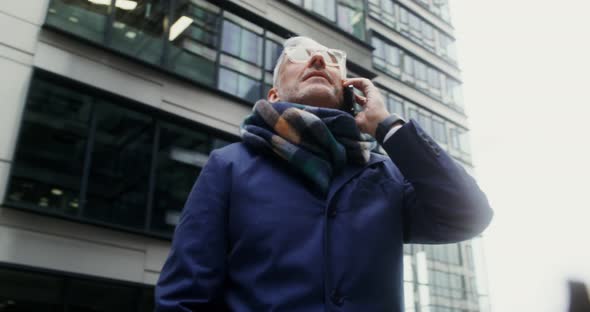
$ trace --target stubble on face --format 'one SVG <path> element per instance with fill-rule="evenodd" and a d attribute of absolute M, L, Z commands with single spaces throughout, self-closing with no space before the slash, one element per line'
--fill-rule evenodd
<path fill-rule="evenodd" d="M 280 71 L 281 75 L 277 88 L 280 99 L 284 101 L 320 107 L 333 108 L 337 109 L 341 107 L 343 100 L 340 74 L 336 74 L 325 67 L 315 67 L 317 66 L 299 68 L 299 64 L 294 64 L 284 63 Z M 330 81 L 326 80 L 321 82 L 324 78 L 313 77 L 303 80 L 304 75 L 314 71 L 321 71 L 330 77 Z"/>
<path fill-rule="evenodd" d="M 278 88 L 281 99 L 290 102 L 299 103 L 313 106 L 333 108 L 339 108 L 343 102 L 340 99 L 342 95 L 341 89 L 335 86 L 320 82 L 308 82 L 302 87 L 303 82 L 299 82 L 295 84 L 284 84 Z M 315 79 L 323 79 L 321 78 L 312 78 Z"/>

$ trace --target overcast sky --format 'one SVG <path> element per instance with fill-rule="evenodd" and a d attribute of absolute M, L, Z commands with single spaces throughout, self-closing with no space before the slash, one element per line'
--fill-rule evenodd
<path fill-rule="evenodd" d="M 491 226 L 486 232 L 485 247 L 492 311 L 498 312 L 519 311 L 566 311 L 568 301 L 566 281 L 571 276 L 590 284 L 590 14 L 590 1 L 499 0 L 493 1 L 469 0 L 451 0 L 452 22 L 456 30 L 458 56 L 464 82 L 463 92 L 471 130 L 471 143 L 479 183 L 488 195 L 496 214 Z"/>

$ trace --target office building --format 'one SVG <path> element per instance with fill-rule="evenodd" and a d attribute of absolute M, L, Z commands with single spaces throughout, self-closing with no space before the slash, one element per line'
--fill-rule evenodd
<path fill-rule="evenodd" d="M 349 76 L 370 77 L 382 90 L 390 110 L 418 121 L 467 171 L 472 168 L 467 136 L 468 127 L 460 90 L 461 85 L 447 0 L 235 0 L 227 1 L 179 0 L 29 0 L 0 2 L 0 96 L 0 311 L 149 311 L 153 309 L 153 288 L 169 249 L 171 236 L 189 192 L 211 150 L 238 140 L 238 125 L 251 110 L 253 101 L 265 96 L 272 83 L 272 71 L 284 39 L 298 34 L 312 37 L 323 44 L 347 51 Z M 488 303 L 481 275 L 476 275 L 477 241 L 435 246 L 409 245 L 405 247 L 405 311 L 485 311 Z"/>

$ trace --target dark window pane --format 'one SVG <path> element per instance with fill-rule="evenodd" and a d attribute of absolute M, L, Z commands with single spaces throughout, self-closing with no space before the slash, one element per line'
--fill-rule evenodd
<path fill-rule="evenodd" d="M 84 217 L 92 219 L 141 229 L 144 225 L 147 196 L 153 139 L 153 126 L 152 119 L 146 115 L 106 103 L 97 103 L 97 123 L 92 155 L 92 163 L 88 185 L 87 202 L 84 208 Z"/>
<path fill-rule="evenodd" d="M 160 136 L 157 160 L 157 174 L 156 191 L 154 195 L 154 206 L 152 214 L 152 230 L 171 234 L 178 221 L 178 218 L 192 186 L 209 156 L 210 142 L 209 136 L 205 133 L 198 132 L 183 128 L 167 123 L 162 123 L 160 130 Z"/>
<path fill-rule="evenodd" d="M 139 290 L 134 288 L 108 283 L 103 283 L 95 281 L 76 280 L 72 280 L 67 290 L 68 308 L 68 312 L 100 312 L 137 311 L 137 307 L 139 296 Z"/>
<path fill-rule="evenodd" d="M 61 279 L 49 276 L 7 269 L 0 269 L 0 311 L 10 311 L 21 312 L 36 311 L 59 312 L 63 311 L 62 298 L 62 283 Z"/>
<path fill-rule="evenodd" d="M 167 123 L 162 123 L 160 129 L 160 136 L 157 157 L 157 178 L 152 215 L 151 230 L 157 232 L 168 234 L 172 233 L 192 186 L 208 158 L 209 153 L 212 147 L 212 137 L 204 132 L 200 132 L 180 127 Z"/>
<path fill-rule="evenodd" d="M 78 215 L 78 201 L 89 127 L 89 119 L 92 99 L 88 96 L 73 89 L 48 83 L 43 78 L 32 82 L 26 107 L 24 112 L 19 141 L 15 156 L 11 180 L 6 199 L 9 203 L 22 204 L 33 206 L 46 210 L 73 215 Z"/>
<path fill-rule="evenodd" d="M 140 303 L 139 311 L 142 312 L 153 312 L 154 310 L 154 301 L 155 303 L 154 294 L 154 290 L 152 289 L 143 289 L 142 292 Z"/>
<path fill-rule="evenodd" d="M 70 0 L 52 0 L 49 5 L 47 17 L 47 24 L 96 42 L 103 42 L 104 38 L 105 28 L 109 5 L 107 1 Z"/>
<path fill-rule="evenodd" d="M 117 5 L 114 20 L 112 26 L 112 37 L 111 46 L 118 50 L 131 55 L 148 62 L 156 64 L 160 63 L 164 37 L 164 22 L 167 12 L 168 1 L 159 0 L 135 0 L 136 5 L 132 10 L 128 7 Z"/>
<path fill-rule="evenodd" d="M 261 96 L 261 82 L 238 73 L 224 68 L 220 68 L 219 86 L 219 89 L 245 99 L 253 103 L 258 100 Z"/>
<path fill-rule="evenodd" d="M 266 40 L 265 61 L 265 69 L 269 71 L 273 71 L 277 61 L 282 52 L 282 46 L 279 44 L 275 42 L 270 40 Z"/>

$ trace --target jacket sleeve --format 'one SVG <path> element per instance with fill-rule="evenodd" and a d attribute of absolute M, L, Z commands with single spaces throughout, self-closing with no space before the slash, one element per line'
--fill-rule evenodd
<path fill-rule="evenodd" d="M 482 232 L 489 224 L 493 216 L 493 212 L 484 193 L 480 189 L 475 180 L 421 129 L 416 122 L 412 120 L 396 131 L 382 146 L 407 180 L 404 186 L 404 205 L 403 209 L 404 243 L 452 243 L 472 238 Z"/>
<path fill-rule="evenodd" d="M 229 190 L 231 184 L 223 180 L 230 176 L 230 167 L 224 164 L 214 150 L 199 176 L 190 193 L 175 231 L 170 252 L 161 272 L 155 291 L 156 312 L 205 311 L 218 311 L 223 298 L 223 286 L 225 278 L 226 258 L 226 219 L 229 200 Z"/>

